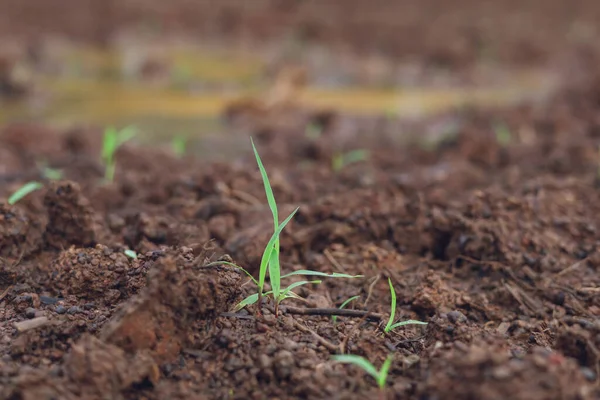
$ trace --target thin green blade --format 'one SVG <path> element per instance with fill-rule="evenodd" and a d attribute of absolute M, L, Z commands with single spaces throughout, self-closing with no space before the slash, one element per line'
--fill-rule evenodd
<path fill-rule="evenodd" d="M 260 267 L 258 284 L 260 293 L 262 290 L 266 275 L 268 263 L 269 263 L 275 242 L 278 238 L 282 231 L 285 227 L 295 215 L 299 208 L 296 208 L 278 227 L 271 237 L 263 253 Z"/>
<path fill-rule="evenodd" d="M 339 309 L 342 309 L 348 304 L 352 301 L 357 299 L 361 296 L 357 295 L 351 297 L 346 300 L 340 305 Z M 332 320 L 334 324 L 337 322 L 337 316 L 333 315 L 335 316 L 332 316 Z"/>
<path fill-rule="evenodd" d="M 238 311 L 249 305 L 251 305 L 257 302 L 258 300 L 258 293 L 253 293 L 255 294 L 250 295 L 240 302 L 234 307 L 234 311 Z"/>
<path fill-rule="evenodd" d="M 291 284 L 285 289 L 282 291 L 281 295 L 282 297 L 288 295 L 291 291 L 292 290 L 300 286 L 308 284 L 318 284 L 322 282 L 321 280 L 315 280 L 311 281 L 301 281 L 295 282 Z"/>
<path fill-rule="evenodd" d="M 429 323 L 416 320 L 405 320 L 407 321 L 402 321 L 394 324 L 389 327 L 388 331 L 390 331 L 398 327 L 404 326 L 407 325 L 429 325 L 427 324 Z"/>
<path fill-rule="evenodd" d="M 109 127 L 105 129 L 103 139 L 103 143 L 101 156 L 104 161 L 107 162 L 111 159 L 116 149 L 117 145 L 117 130 L 113 127 Z"/>
<path fill-rule="evenodd" d="M 281 285 L 280 280 L 281 279 L 280 275 L 281 273 L 280 269 L 279 254 L 279 246 L 274 246 L 270 256 L 269 267 L 269 278 L 273 295 L 275 299 L 279 298 Z"/>
<path fill-rule="evenodd" d="M 385 328 L 385 332 L 389 332 L 392 326 L 395 317 L 396 305 L 396 296 L 394 288 L 390 278 L 388 278 L 389 288 L 390 286 L 391 298 L 391 309 L 390 316 Z"/>
<path fill-rule="evenodd" d="M 206 264 L 205 266 L 210 266 L 222 264 L 222 265 L 226 265 L 239 269 L 252 279 L 252 280 L 258 287 L 258 283 L 256 280 L 247 270 L 242 267 L 230 262 L 224 261 L 217 261 Z"/>
<path fill-rule="evenodd" d="M 253 150 L 262 178 L 266 196 L 270 208 L 273 216 L 274 225 L 274 229 L 277 230 L 278 224 L 278 214 L 276 202 L 274 196 L 269 180 L 268 176 L 260 157 L 253 141 L 251 137 L 251 142 Z"/>
<path fill-rule="evenodd" d="M 368 360 L 361 356 L 353 355 L 334 355 L 333 358 L 335 360 L 342 363 L 347 363 L 355 365 L 361 368 L 366 372 L 372 376 L 376 380 L 378 380 L 379 373 L 373 365 Z"/>
<path fill-rule="evenodd" d="M 116 147 L 120 146 L 124 143 L 130 140 L 137 135 L 137 128 L 134 127 L 136 126 L 127 126 L 119 131 L 117 139 Z"/>
<path fill-rule="evenodd" d="M 378 374 L 378 377 L 376 378 L 379 388 L 383 388 L 385 386 L 390 367 L 392 363 L 393 357 L 394 356 L 390 354 L 386 359 L 383 364 Z"/>
<path fill-rule="evenodd" d="M 296 275 L 307 275 L 327 277 L 340 278 L 356 278 L 363 277 L 363 275 L 352 275 L 340 273 L 326 273 L 317 271 L 307 270 L 298 270 L 284 275 L 280 278 L 284 278 Z"/>
<path fill-rule="evenodd" d="M 13 205 L 22 199 L 29 194 L 43 187 L 41 183 L 34 181 L 26 183 L 22 186 L 9 197 L 8 202 L 9 205 Z"/>

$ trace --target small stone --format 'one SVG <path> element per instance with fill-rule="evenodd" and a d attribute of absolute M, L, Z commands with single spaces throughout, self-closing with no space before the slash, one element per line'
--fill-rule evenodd
<path fill-rule="evenodd" d="M 81 312 L 81 308 L 77 306 L 71 306 L 67 311 L 67 313 L 73 315 Z"/>
<path fill-rule="evenodd" d="M 495 379 L 502 380 L 506 379 L 512 376 L 512 372 L 510 368 L 507 366 L 500 366 L 493 369 L 492 374 Z"/>
<path fill-rule="evenodd" d="M 83 305 L 84 309 L 89 310 L 90 310 L 95 308 L 95 304 L 93 303 L 87 303 Z"/>
<path fill-rule="evenodd" d="M 586 380 L 587 380 L 590 382 L 595 382 L 596 378 L 596 373 L 591 369 L 586 367 L 582 367 L 584 368 L 581 368 L 581 371 Z"/>
<path fill-rule="evenodd" d="M 264 354 L 260 354 L 258 358 L 258 363 L 261 368 L 266 369 L 270 369 L 272 365 L 272 361 L 271 360 L 268 356 Z"/>
<path fill-rule="evenodd" d="M 463 323 L 467 321 L 467 317 L 461 312 L 457 310 L 456 310 L 449 312 L 447 315 L 448 319 L 453 323 Z"/>
<path fill-rule="evenodd" d="M 39 298 L 40 302 L 43 304 L 50 305 L 55 304 L 60 300 L 57 298 L 40 295 Z"/>
<path fill-rule="evenodd" d="M 55 312 L 59 314 L 65 314 L 67 310 L 66 309 L 63 305 L 59 305 L 55 307 Z"/>
<path fill-rule="evenodd" d="M 25 314 L 27 318 L 35 318 L 36 313 L 36 309 L 30 307 L 25 310 Z"/>

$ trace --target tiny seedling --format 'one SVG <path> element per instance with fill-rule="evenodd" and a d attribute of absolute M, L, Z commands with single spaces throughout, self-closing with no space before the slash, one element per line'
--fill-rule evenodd
<path fill-rule="evenodd" d="M 339 171 L 348 165 L 354 163 L 367 160 L 369 156 L 369 151 L 362 149 L 357 150 L 353 150 L 346 153 L 338 153 L 333 156 L 332 161 L 332 169 L 335 171 Z"/>
<path fill-rule="evenodd" d="M 135 251 L 129 249 L 125 249 L 127 250 L 124 250 L 124 254 L 128 257 L 132 259 L 137 259 L 137 255 Z"/>
<path fill-rule="evenodd" d="M 505 123 L 496 123 L 493 127 L 497 143 L 502 147 L 507 147 L 511 143 L 512 139 L 512 135 L 508 127 Z"/>
<path fill-rule="evenodd" d="M 389 284 L 391 295 L 391 311 L 389 319 L 384 329 L 385 333 L 387 333 L 395 329 L 395 328 L 411 324 L 416 325 L 427 325 L 427 323 L 422 321 L 414 320 L 408 320 L 394 323 L 395 312 L 396 308 L 396 294 L 392 283 L 390 278 L 387 279 Z"/>
<path fill-rule="evenodd" d="M 311 123 L 306 126 L 305 132 L 305 136 L 306 138 L 314 141 L 315 140 L 319 139 L 322 135 L 322 127 L 316 124 L 312 123 Z"/>
<path fill-rule="evenodd" d="M 62 179 L 63 175 L 63 172 L 59 169 L 52 168 L 48 166 L 46 162 L 40 162 L 42 163 L 38 163 L 38 167 L 41 171 L 41 175 L 42 175 L 44 179 L 50 180 L 54 180 L 54 181 Z"/>
<path fill-rule="evenodd" d="M 48 167 L 43 168 L 43 177 L 49 180 L 58 180 L 62 179 L 63 175 L 62 171 L 61 170 Z"/>
<path fill-rule="evenodd" d="M 185 155 L 186 151 L 187 144 L 187 140 L 185 137 L 181 136 L 177 136 L 172 139 L 171 146 L 173 151 L 176 155 L 176 156 L 181 158 Z"/>
<path fill-rule="evenodd" d="M 249 296 L 236 305 L 235 310 L 239 310 L 247 306 L 257 302 L 261 305 L 261 300 L 263 296 L 271 296 L 275 304 L 275 314 L 278 315 L 279 305 L 283 300 L 290 298 L 301 298 L 296 294 L 292 290 L 300 286 L 308 284 L 316 284 L 321 282 L 320 280 L 304 281 L 295 282 L 284 288 L 281 287 L 281 279 L 296 275 L 341 278 L 353 278 L 362 277 L 362 275 L 352 275 L 337 273 L 333 273 L 329 274 L 321 272 L 308 270 L 300 270 L 289 273 L 282 276 L 281 273 L 279 256 L 280 252 L 280 248 L 279 237 L 282 231 L 298 211 L 298 207 L 279 225 L 277 204 L 265 169 L 254 143 L 251 138 L 251 142 L 256 160 L 261 174 L 268 204 L 273 216 L 274 226 L 274 231 L 263 252 L 259 269 L 259 276 L 258 280 L 243 268 L 231 263 L 225 262 L 216 262 L 215 264 L 225 264 L 233 266 L 240 269 L 248 275 L 256 285 L 258 289 L 257 292 Z M 268 273 L 271 290 L 267 292 L 264 292 L 265 281 Z"/>
<path fill-rule="evenodd" d="M 384 389 L 386 384 L 387 378 L 392 362 L 393 357 L 390 353 L 386 359 L 383 364 L 379 372 L 374 365 L 364 357 L 356 355 L 334 355 L 333 358 L 336 362 L 353 364 L 361 368 L 375 379 L 380 390 Z"/>
<path fill-rule="evenodd" d="M 359 298 L 361 296 L 357 295 L 351 297 L 346 300 L 340 305 L 339 309 L 342 309 L 352 301 L 353 301 Z M 333 315 L 332 318 L 333 323 L 336 324 L 337 320 L 337 316 Z"/>
<path fill-rule="evenodd" d="M 11 205 L 13 205 L 22 199 L 29 194 L 33 192 L 42 188 L 43 186 L 40 182 L 32 181 L 27 183 L 22 186 L 17 190 L 9 197 L 8 202 Z"/>
<path fill-rule="evenodd" d="M 103 137 L 103 142 L 101 158 L 105 166 L 105 181 L 112 182 L 114 179 L 116 164 L 115 154 L 118 148 L 126 142 L 132 139 L 136 134 L 136 128 L 132 126 L 128 126 L 119 131 L 113 127 L 106 128 Z"/>

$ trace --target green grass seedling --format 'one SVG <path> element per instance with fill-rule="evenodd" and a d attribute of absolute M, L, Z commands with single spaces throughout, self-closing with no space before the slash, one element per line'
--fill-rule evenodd
<path fill-rule="evenodd" d="M 390 317 L 388 321 L 384 330 L 386 334 L 387 333 L 398 327 L 412 324 L 415 325 L 427 325 L 427 323 L 422 321 L 414 320 L 408 320 L 394 323 L 395 312 L 396 308 L 396 294 L 392 283 L 390 278 L 387 279 L 389 284 L 391 295 L 391 310 Z"/>
<path fill-rule="evenodd" d="M 512 136 L 511 132 L 508 127 L 505 123 L 496 123 L 493 127 L 497 143 L 502 147 L 508 147 L 512 141 Z"/>
<path fill-rule="evenodd" d="M 184 156 L 186 154 L 187 140 L 185 137 L 181 136 L 177 136 L 172 139 L 171 145 L 172 149 L 176 156 L 180 158 Z"/>
<path fill-rule="evenodd" d="M 11 195 L 8 200 L 8 204 L 13 205 L 22 199 L 29 194 L 33 192 L 42 188 L 43 186 L 40 182 L 32 181 L 27 183 L 22 186 Z"/>
<path fill-rule="evenodd" d="M 340 305 L 339 309 L 342 309 L 351 302 L 359 298 L 361 296 L 357 295 L 351 297 L 346 300 Z M 333 323 L 336 324 L 337 320 L 337 316 L 333 315 L 332 318 Z"/>
<path fill-rule="evenodd" d="M 225 262 L 216 262 L 211 264 L 226 264 L 240 269 L 246 273 L 257 286 L 257 293 L 251 295 L 246 298 L 236 305 L 235 309 L 239 310 L 247 306 L 258 302 L 260 308 L 262 296 L 269 296 L 273 298 L 275 305 L 275 314 L 278 314 L 279 306 L 280 302 L 289 298 L 301 298 L 291 290 L 303 285 L 320 283 L 320 280 L 307 280 L 295 282 L 284 288 L 281 285 L 281 279 L 296 275 L 341 278 L 351 278 L 362 277 L 362 275 L 353 276 L 348 274 L 334 273 L 329 274 L 321 272 L 308 270 L 299 270 L 281 276 L 280 255 L 280 247 L 279 238 L 282 231 L 298 211 L 297 207 L 280 225 L 279 221 L 277 205 L 268 176 L 254 143 L 251 138 L 252 148 L 260 171 L 267 200 L 270 209 L 273 217 L 274 231 L 263 252 L 259 269 L 259 275 L 258 279 L 255 278 L 243 268 L 231 263 Z M 264 288 L 267 275 L 268 275 L 271 290 L 265 293 Z"/>
<path fill-rule="evenodd" d="M 369 151 L 362 149 L 354 150 L 345 153 L 338 153 L 333 156 L 332 161 L 332 169 L 337 172 L 341 170 L 348 165 L 354 163 L 367 160 L 369 156 Z"/>
<path fill-rule="evenodd" d="M 43 177 L 49 180 L 58 180 L 62 179 L 63 174 L 61 170 L 48 167 L 43 168 Z"/>
<path fill-rule="evenodd" d="M 118 148 L 126 142 L 130 140 L 135 136 L 137 132 L 136 128 L 132 126 L 128 126 L 119 131 L 113 127 L 109 127 L 104 130 L 101 158 L 105 166 L 105 181 L 112 182 L 114 179 L 116 165 L 115 154 Z"/>
<path fill-rule="evenodd" d="M 390 353 L 384 362 L 379 372 L 374 365 L 364 357 L 356 355 L 334 355 L 333 358 L 336 362 L 352 364 L 361 368 L 375 379 L 378 386 L 382 392 L 385 388 L 387 378 L 392 362 L 393 357 Z"/>
<path fill-rule="evenodd" d="M 124 254 L 128 257 L 132 259 L 137 259 L 137 253 L 134 251 L 129 249 L 125 249 L 127 250 L 124 250 Z"/>

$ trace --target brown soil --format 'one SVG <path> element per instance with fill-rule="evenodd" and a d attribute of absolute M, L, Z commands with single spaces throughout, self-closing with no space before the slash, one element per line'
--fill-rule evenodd
<path fill-rule="evenodd" d="M 419 122 L 403 122 L 390 117 L 368 118 L 286 108 L 284 125 L 273 123 L 271 112 L 237 122 L 253 135 L 268 171 L 281 215 L 300 209 L 281 237 L 283 272 L 304 269 L 365 275 L 358 279 L 331 279 L 296 290 L 306 301 L 287 300 L 276 317 L 268 303 L 259 316 L 253 307 L 232 314 L 233 305 L 255 290 L 246 275 L 220 261 L 238 262 L 256 276 L 263 249 L 272 232 L 271 216 L 247 135 L 230 132 L 227 141 L 247 144 L 247 152 L 229 163 L 208 161 L 200 157 L 177 158 L 164 149 L 126 145 L 118 151 L 115 183 L 103 183 L 98 130 L 58 132 L 35 124 L 9 125 L 0 131 L 0 200 L 27 181 L 42 180 L 45 187 L 12 206 L 0 201 L 0 399 L 208 399 L 377 398 L 426 400 L 443 399 L 600 399 L 600 210 L 598 168 L 600 93 L 597 57 L 587 54 L 571 61 L 583 71 L 546 102 L 485 111 L 460 110 Z M 379 368 L 388 354 L 394 354 L 386 392 L 381 394 L 373 379 L 355 366 L 333 363 L 331 356 L 337 353 L 364 355 Z M 347 308 L 371 311 L 382 319 L 302 315 L 298 309 L 333 308 L 355 294 L 361 296 Z M 426 326 L 408 325 L 385 335 L 381 330 L 390 312 L 389 277 L 397 292 L 396 320 L 417 319 L 428 322 Z M 338 152 L 367 148 L 372 157 L 334 172 L 331 160 Z M 47 181 L 38 166 L 41 159 L 64 172 L 61 181 Z M 512 132 L 509 143 L 499 143 L 493 130 L 501 122 Z M 304 132 L 320 124 L 321 136 L 309 139 Z M 139 256 L 133 260 L 123 253 L 133 249 Z M 553 8 L 546 15 L 550 21 L 560 12 Z"/>

